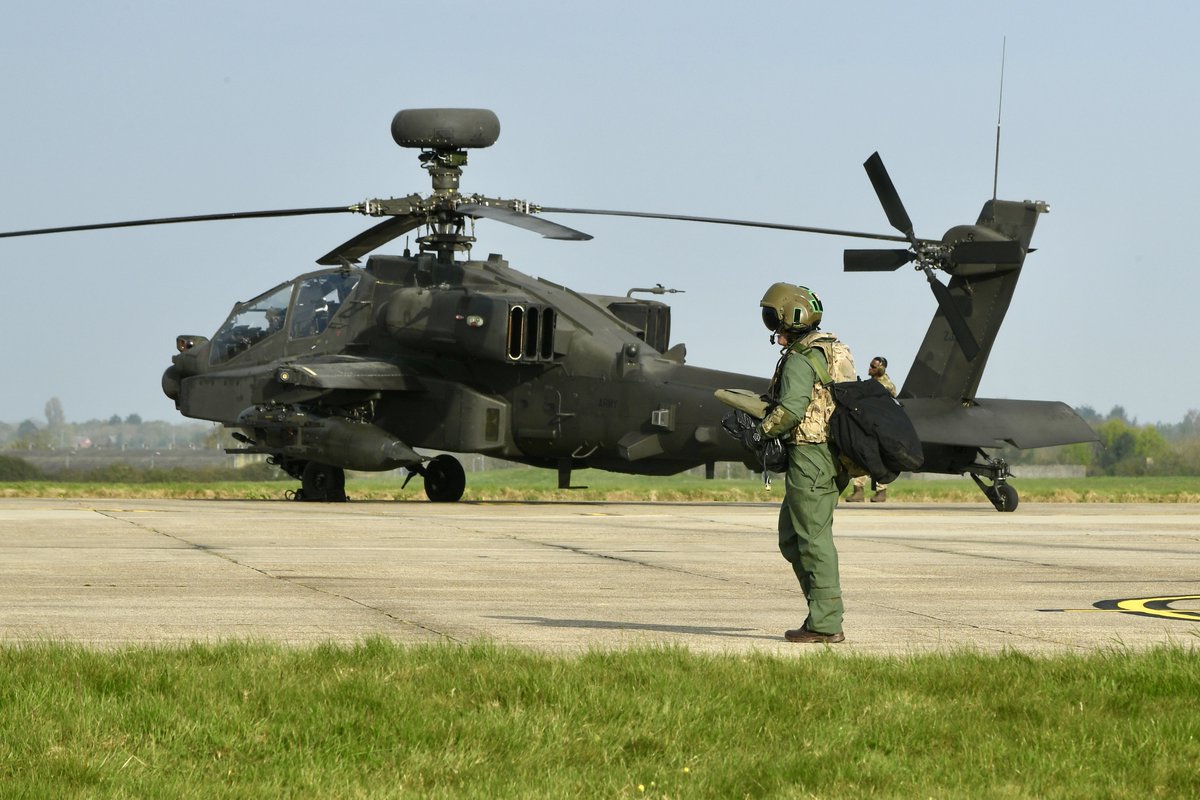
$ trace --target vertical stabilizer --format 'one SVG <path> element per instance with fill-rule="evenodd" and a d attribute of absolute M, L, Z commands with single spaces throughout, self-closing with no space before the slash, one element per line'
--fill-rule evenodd
<path fill-rule="evenodd" d="M 966 358 L 941 308 L 935 313 L 900 393 L 901 398 L 947 397 L 966 401 L 974 398 L 992 347 L 1009 306 L 1024 262 L 1023 255 L 1019 262 L 1003 264 L 959 264 L 952 268 L 948 291 L 954 306 L 961 314 L 979 346 L 979 352 L 972 360 Z M 1017 241 L 1023 254 L 1027 252 L 1039 214 L 1047 212 L 1049 206 L 1039 201 L 1020 202 L 992 200 L 985 204 L 976 224 L 972 226 L 957 226 L 946 233 L 942 240 L 947 244 L 964 241 Z"/>

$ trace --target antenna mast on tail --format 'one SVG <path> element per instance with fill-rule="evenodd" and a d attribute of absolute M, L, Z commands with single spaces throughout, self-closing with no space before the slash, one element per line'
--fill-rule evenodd
<path fill-rule="evenodd" d="M 993 187 L 993 201 L 997 200 L 998 169 L 999 161 L 1002 107 L 1003 97 L 1004 75 L 1006 48 L 1006 36 L 1002 41 L 1002 61 L 1000 79 L 1000 86 L 997 121 Z"/>

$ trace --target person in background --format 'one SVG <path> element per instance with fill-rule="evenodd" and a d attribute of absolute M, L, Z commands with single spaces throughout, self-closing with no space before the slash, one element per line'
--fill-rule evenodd
<path fill-rule="evenodd" d="M 882 384 L 892 396 L 896 396 L 896 387 L 886 373 L 888 362 L 884 356 L 876 356 L 870 363 L 868 374 L 870 378 Z M 865 487 L 868 476 L 863 475 L 853 478 L 853 490 L 851 495 L 847 498 L 847 502 L 865 502 Z M 887 484 L 874 482 L 874 493 L 870 502 L 886 502 Z"/>

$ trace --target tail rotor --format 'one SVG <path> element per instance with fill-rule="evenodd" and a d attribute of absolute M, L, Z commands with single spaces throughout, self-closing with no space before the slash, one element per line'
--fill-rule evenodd
<path fill-rule="evenodd" d="M 950 328 L 960 349 L 968 361 L 974 360 L 980 351 L 980 346 L 949 288 L 935 276 L 934 269 L 941 269 L 953 275 L 958 266 L 972 264 L 1019 264 L 1025 255 L 1019 242 L 1009 240 L 997 241 L 965 241 L 950 243 L 920 239 L 915 235 L 912 222 L 877 151 L 864 163 L 864 167 L 891 226 L 902 234 L 911 246 L 907 249 L 848 249 L 844 251 L 844 272 L 871 272 L 894 271 L 911 262 L 925 275 L 940 311 Z"/>

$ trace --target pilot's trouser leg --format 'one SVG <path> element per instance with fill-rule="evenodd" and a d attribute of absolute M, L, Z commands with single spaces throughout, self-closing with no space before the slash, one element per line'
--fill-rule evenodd
<path fill-rule="evenodd" d="M 842 631 L 843 609 L 839 577 L 838 558 L 832 535 L 833 514 L 838 494 L 835 484 L 835 469 L 831 452 L 826 444 L 802 444 L 789 447 L 789 467 L 785 477 L 786 492 L 779 516 L 779 547 L 782 554 L 791 564 L 808 602 L 809 615 L 804 627 L 819 633 L 836 633 Z"/>

